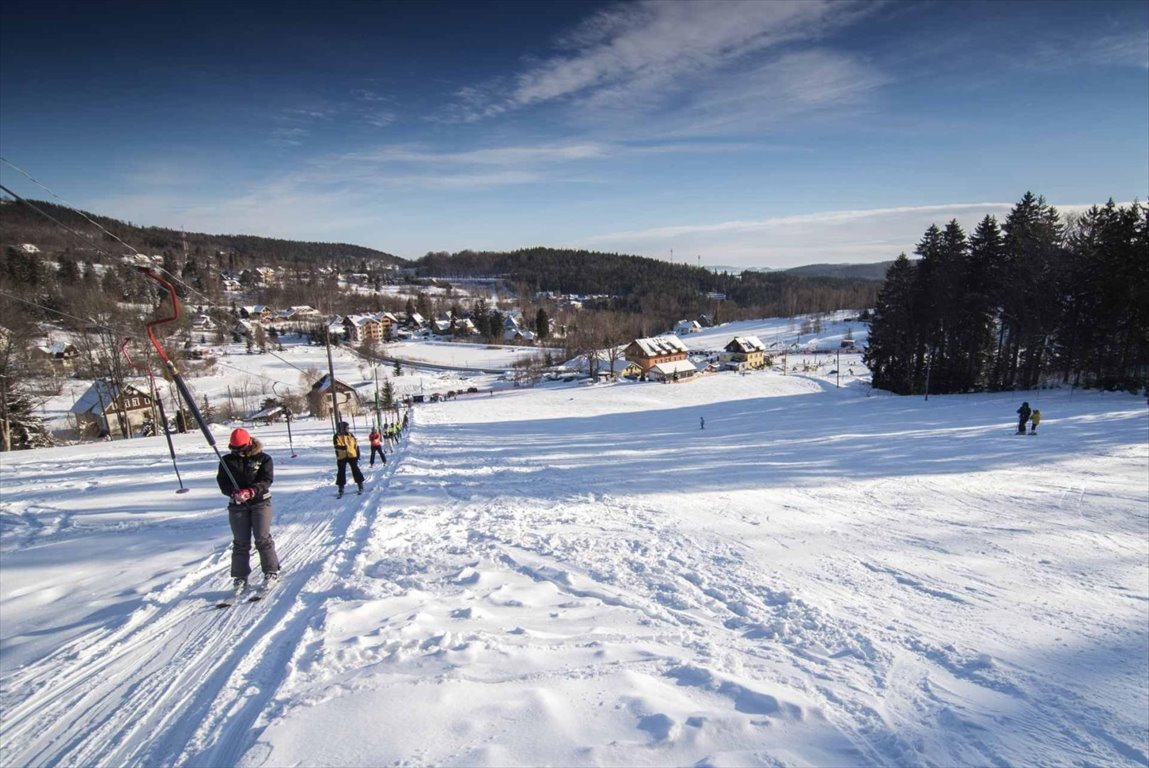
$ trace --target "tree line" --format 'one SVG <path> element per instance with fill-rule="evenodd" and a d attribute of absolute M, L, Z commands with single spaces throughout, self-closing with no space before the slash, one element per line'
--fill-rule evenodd
<path fill-rule="evenodd" d="M 994 216 L 986 216 L 968 237 L 955 220 L 941 228 L 931 225 L 915 248 L 918 261 L 910 261 L 903 252 L 890 268 L 877 297 L 866 356 L 875 387 L 901 394 L 957 393 L 979 391 L 1001 391 L 1061 385 L 1140 391 L 1149 383 L 1149 207 L 1141 204 L 1094 206 L 1083 214 L 1064 217 L 1041 197 L 1027 191 L 1000 225 Z"/>

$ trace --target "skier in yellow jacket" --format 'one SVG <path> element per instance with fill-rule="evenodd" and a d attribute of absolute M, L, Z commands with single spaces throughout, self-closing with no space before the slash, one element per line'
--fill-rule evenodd
<path fill-rule="evenodd" d="M 1034 435 L 1041 420 L 1041 414 L 1040 410 L 1034 409 L 1030 419 L 1030 435 Z"/>
<path fill-rule="evenodd" d="M 358 466 L 359 452 L 357 440 L 354 435 L 350 433 L 348 422 L 340 422 L 339 429 L 333 440 L 337 461 L 337 478 L 338 496 L 342 497 L 346 480 L 346 469 L 350 466 L 353 478 L 357 485 L 358 492 L 362 493 L 363 489 L 364 477 Z"/>

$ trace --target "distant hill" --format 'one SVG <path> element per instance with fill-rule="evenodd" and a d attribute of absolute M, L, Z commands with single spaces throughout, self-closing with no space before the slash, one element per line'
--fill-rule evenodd
<path fill-rule="evenodd" d="M 889 267 L 895 262 L 891 261 L 862 264 L 815 264 L 792 268 L 780 271 L 790 275 L 802 277 L 831 277 L 844 279 L 884 281 Z"/>
<path fill-rule="evenodd" d="M 404 259 L 382 251 L 351 244 L 294 241 L 248 235 L 211 234 L 180 231 L 166 228 L 139 226 L 101 215 L 85 212 L 43 201 L 29 200 L 26 204 L 5 200 L 0 202 L 0 248 L 29 242 L 48 254 L 65 252 L 82 257 L 104 252 L 116 256 L 125 255 L 129 250 L 108 236 L 91 222 L 95 222 L 145 255 L 181 255 L 186 248 L 189 254 L 216 258 L 223 253 L 233 263 L 252 265 L 294 263 L 354 263 L 363 262 L 407 265 Z"/>

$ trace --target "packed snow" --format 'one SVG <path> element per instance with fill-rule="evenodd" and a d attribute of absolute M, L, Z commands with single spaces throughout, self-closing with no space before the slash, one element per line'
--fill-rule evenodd
<path fill-rule="evenodd" d="M 335 499 L 330 422 L 308 419 L 251 428 L 276 462 L 274 535 L 284 570 L 281 587 L 263 602 L 216 609 L 227 590 L 230 536 L 215 454 L 198 431 L 174 437 L 183 495 L 162 436 L 0 455 L 0 764 L 7 766 L 770 765 L 774 766 L 1149 765 L 1149 414 L 1144 396 L 1065 389 L 961 396 L 893 397 L 871 389 L 857 356 L 830 354 L 847 327 L 800 335 L 787 321 L 776 327 L 733 324 L 682 338 L 693 351 L 719 350 L 730 338 L 758 332 L 764 343 L 824 351 L 789 355 L 786 370 L 711 373 L 678 384 L 559 382 L 520 388 L 479 372 L 513 363 L 514 350 L 423 345 L 421 361 L 476 371 L 407 371 L 393 379 L 401 394 L 474 385 L 478 392 L 412 408 L 410 429 L 384 464 L 369 468 L 366 493 Z M 216 376 L 189 380 L 196 393 L 217 396 L 241 375 L 298 387 L 298 368 L 319 367 L 323 349 L 295 346 L 273 357 L 234 350 Z M 1038 435 L 1015 435 L 1016 409 L 1024 399 L 1044 414 Z M 374 370 L 341 351 L 336 374 L 357 383 L 374 381 Z M 67 389 L 47 415 L 60 417 L 71 403 Z M 233 425 L 218 425 L 221 446 Z"/>

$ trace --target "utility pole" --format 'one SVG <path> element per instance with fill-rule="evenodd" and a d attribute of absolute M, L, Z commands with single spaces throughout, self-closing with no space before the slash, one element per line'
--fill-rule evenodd
<path fill-rule="evenodd" d="M 332 354 L 330 340 L 330 322 L 325 320 L 325 336 L 326 350 L 329 367 L 329 385 L 331 393 L 333 425 L 334 431 L 338 432 L 338 427 L 341 421 L 338 406 L 336 387 L 336 380 L 334 375 Z"/>

